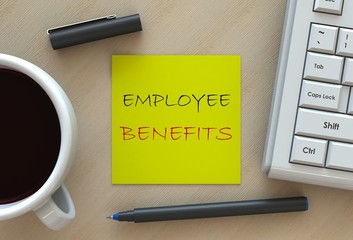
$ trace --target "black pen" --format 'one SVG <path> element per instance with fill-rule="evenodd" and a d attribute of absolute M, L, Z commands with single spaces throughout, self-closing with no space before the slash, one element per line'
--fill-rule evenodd
<path fill-rule="evenodd" d="M 53 49 L 59 49 L 79 44 L 102 39 L 130 33 L 140 31 L 142 31 L 142 27 L 140 18 L 139 14 L 129 15 L 131 16 L 120 17 L 116 17 L 116 15 L 110 15 L 103 17 L 62 26 L 60 27 L 52 28 L 47 30 Z"/>
<path fill-rule="evenodd" d="M 252 200 L 248 201 L 228 202 L 213 203 L 199 204 L 183 205 L 147 208 L 137 208 L 132 210 L 116 213 L 107 218 L 120 221 L 132 221 L 136 223 L 143 222 L 164 221 L 202 218 L 219 217 L 245 215 L 275 213 L 287 212 L 304 211 L 308 209 L 308 198 L 303 196 L 301 197 L 282 198 L 272 199 Z"/>

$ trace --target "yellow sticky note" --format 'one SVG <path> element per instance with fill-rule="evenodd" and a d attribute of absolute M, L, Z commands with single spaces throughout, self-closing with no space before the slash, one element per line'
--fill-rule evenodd
<path fill-rule="evenodd" d="M 241 153 L 241 61 L 239 56 L 200 55 L 196 56 L 184 55 L 149 55 L 145 56 L 127 55 L 114 55 L 112 59 L 112 184 L 239 184 L 241 177 L 240 173 Z"/>

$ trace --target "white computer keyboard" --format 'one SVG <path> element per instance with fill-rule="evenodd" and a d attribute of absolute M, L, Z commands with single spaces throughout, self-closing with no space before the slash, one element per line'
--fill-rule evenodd
<path fill-rule="evenodd" d="M 353 0 L 288 0 L 287 9 L 272 106 L 264 155 L 263 167 L 268 173 L 269 177 L 353 190 Z"/>

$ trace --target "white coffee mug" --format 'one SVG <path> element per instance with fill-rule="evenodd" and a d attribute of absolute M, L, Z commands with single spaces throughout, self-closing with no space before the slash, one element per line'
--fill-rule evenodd
<path fill-rule="evenodd" d="M 34 211 L 41 221 L 49 228 L 55 230 L 59 230 L 71 221 L 75 216 L 75 209 L 71 198 L 63 182 L 69 171 L 74 159 L 77 146 L 77 124 L 75 114 L 72 106 L 68 98 L 65 93 L 55 80 L 40 68 L 29 62 L 16 57 L 4 54 L 0 54 L 0 68 L 4 68 L 14 70 L 22 73 L 28 76 L 38 83 L 47 94 L 51 100 L 57 113 L 60 125 L 61 137 L 61 143 L 59 153 L 56 164 L 47 181 L 33 194 L 24 199 L 7 204 L 0 204 L 0 220 L 4 220 L 16 217 L 30 211 Z"/>

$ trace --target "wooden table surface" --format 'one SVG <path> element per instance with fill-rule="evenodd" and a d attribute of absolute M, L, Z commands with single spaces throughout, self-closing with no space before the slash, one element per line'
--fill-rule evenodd
<path fill-rule="evenodd" d="M 116 239 L 273 239 L 353 239 L 353 193 L 348 191 L 269 179 L 261 169 L 261 165 L 284 16 L 286 1 L 270 0 L 167 0 L 91 0 L 81 1 L 63 0 L 59 1 L 33 0 L 1 0 L 0 5 L 0 52 L 18 56 L 36 64 L 52 75 L 68 94 L 76 111 L 79 127 L 79 144 L 77 158 L 65 182 L 75 203 L 77 214 L 73 222 L 59 232 L 48 230 L 31 211 L 20 217 L 0 222 L 0 239 L 47 239 Z M 112 54 L 240 54 L 242 58 L 242 183 L 238 185 L 111 185 L 111 58 Z M 116 211 L 140 207 L 294 196 L 305 195 L 309 197 L 309 212 L 304 212 L 194 220 L 138 224 L 111 222 L 105 217 Z M 107 15 L 115 13 L 120 16 L 140 13 L 144 31 L 59 50 L 52 50 L 46 31 L 49 28 Z"/>

